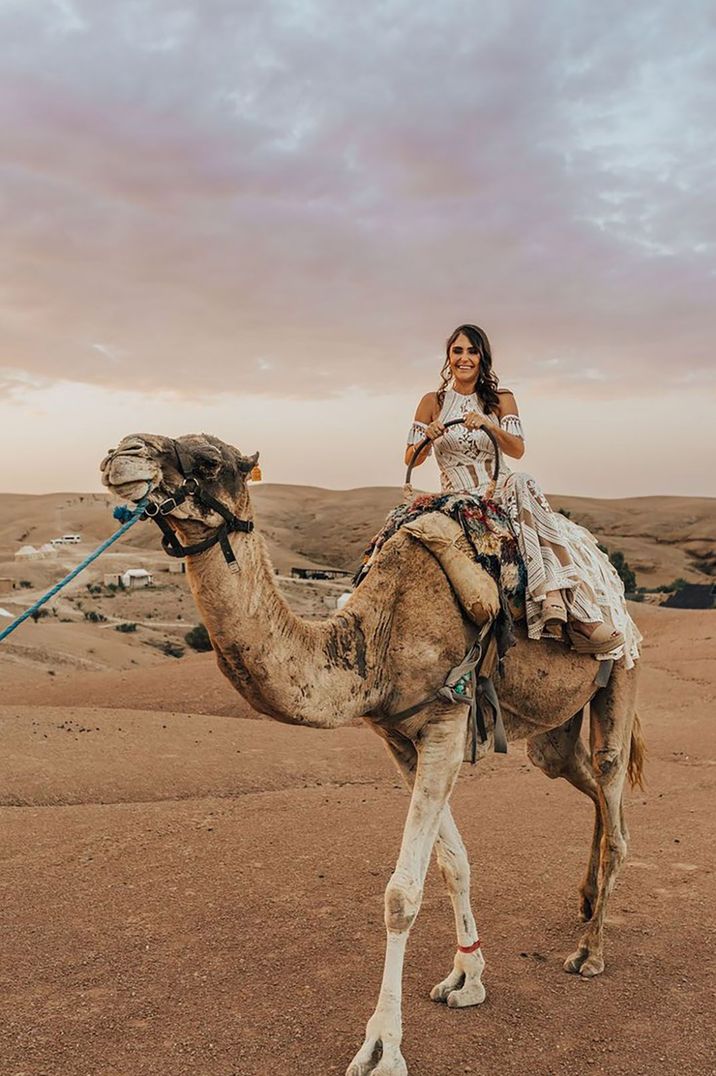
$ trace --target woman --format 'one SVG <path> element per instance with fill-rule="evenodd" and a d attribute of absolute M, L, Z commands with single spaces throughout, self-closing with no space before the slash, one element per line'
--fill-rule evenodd
<path fill-rule="evenodd" d="M 492 478 L 495 449 L 482 427 L 489 428 L 498 444 L 500 469 L 493 500 L 505 510 L 515 531 L 527 572 L 526 613 L 528 638 L 561 638 L 564 625 L 575 649 L 604 659 L 625 657 L 628 669 L 639 656 L 638 644 L 642 637 L 626 610 L 622 580 L 589 531 L 552 509 L 536 480 L 530 474 L 511 472 L 504 462 L 504 456 L 520 459 L 524 452 L 524 436 L 515 398 L 510 390 L 498 388 L 498 380 L 493 371 L 490 345 L 486 334 L 475 325 L 461 325 L 449 336 L 439 391 L 426 394 L 418 404 L 405 455 L 406 465 L 411 460 L 415 445 L 427 437 L 433 443 L 422 451 L 415 464 L 421 464 L 434 449 L 443 492 L 467 491 L 483 496 Z M 446 422 L 459 417 L 463 423 L 445 430 Z"/>

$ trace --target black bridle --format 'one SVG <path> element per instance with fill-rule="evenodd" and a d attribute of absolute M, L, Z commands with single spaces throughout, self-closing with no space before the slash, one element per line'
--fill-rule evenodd
<path fill-rule="evenodd" d="M 202 553 L 219 543 L 231 572 L 239 572 L 239 567 L 228 537 L 233 532 L 250 533 L 254 528 L 254 521 L 240 519 L 233 512 L 204 489 L 194 473 L 191 461 L 177 442 L 173 441 L 177 468 L 184 480 L 181 486 L 164 501 L 147 505 L 141 518 L 153 520 L 163 532 L 162 545 L 165 552 L 172 557 L 181 558 Z M 217 531 L 201 541 L 187 546 L 182 545 L 166 516 L 191 497 L 207 508 L 217 513 L 224 521 Z"/>

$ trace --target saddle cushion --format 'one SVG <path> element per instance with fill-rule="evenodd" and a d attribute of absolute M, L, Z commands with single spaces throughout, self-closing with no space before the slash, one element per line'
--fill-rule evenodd
<path fill-rule="evenodd" d="M 441 512 L 459 524 L 475 562 L 485 569 L 497 586 L 500 598 L 500 612 L 497 619 L 498 648 L 501 657 L 512 643 L 512 622 L 524 618 L 524 600 L 527 578 L 526 569 L 508 517 L 501 507 L 493 501 L 465 493 L 423 494 L 399 505 L 389 513 L 381 530 L 372 540 L 365 552 L 361 566 L 352 581 L 356 587 L 366 575 L 386 541 L 405 525 L 413 522 L 427 513 Z"/>

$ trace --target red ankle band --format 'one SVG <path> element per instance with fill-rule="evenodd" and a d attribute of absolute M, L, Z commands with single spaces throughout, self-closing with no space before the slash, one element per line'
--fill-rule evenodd
<path fill-rule="evenodd" d="M 467 946 L 462 946 L 458 945 L 458 951 L 468 954 L 472 953 L 479 949 L 481 945 L 479 938 L 473 945 Z"/>

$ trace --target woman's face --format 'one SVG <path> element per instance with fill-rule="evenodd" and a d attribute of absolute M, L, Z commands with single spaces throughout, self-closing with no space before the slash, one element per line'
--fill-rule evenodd
<path fill-rule="evenodd" d="M 476 382 L 480 364 L 480 351 L 470 341 L 466 335 L 460 334 L 450 347 L 449 356 L 450 369 L 456 385 L 463 389 L 472 388 Z"/>

